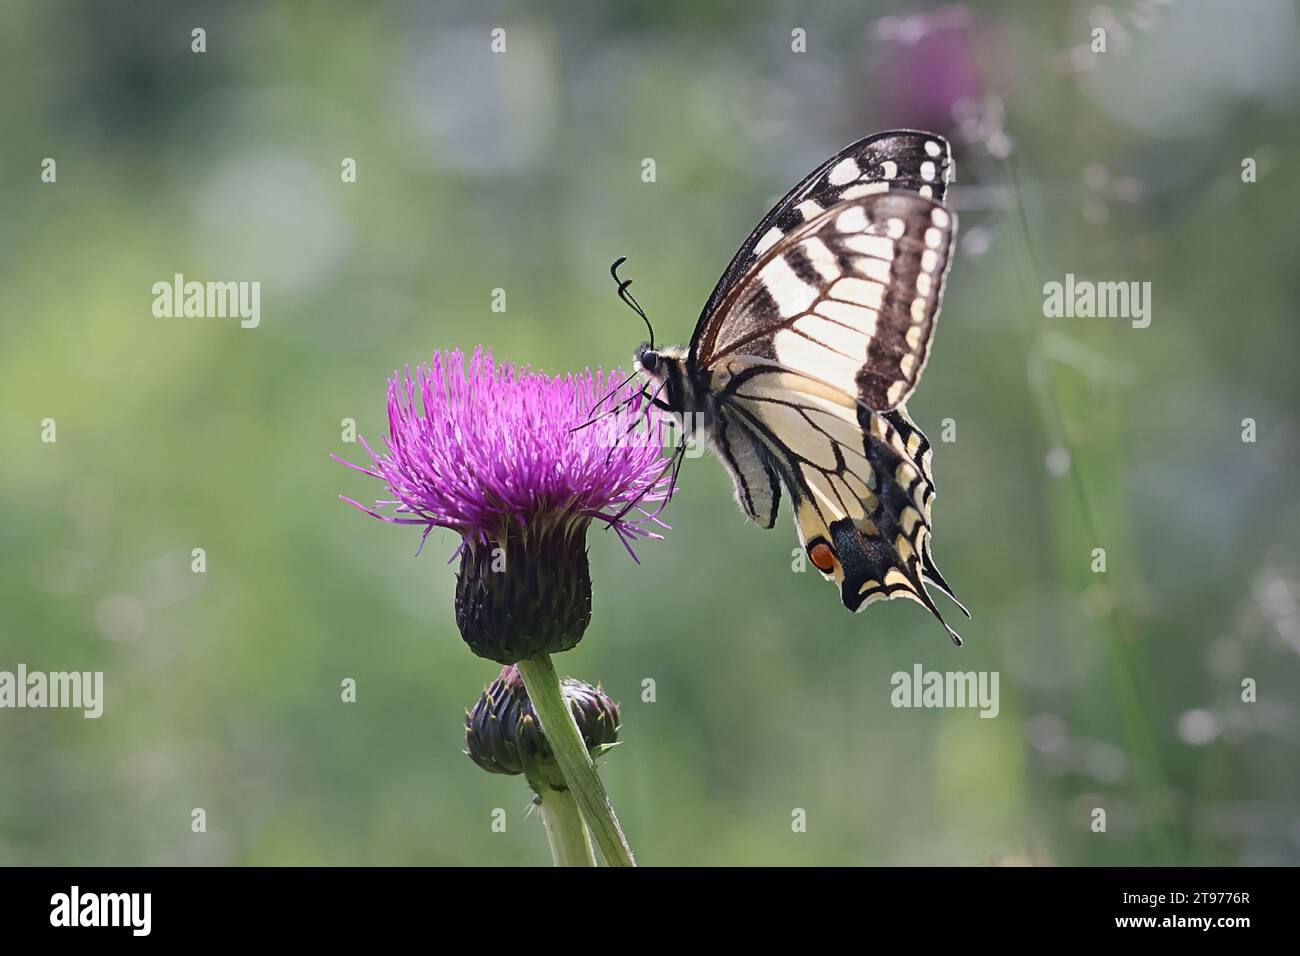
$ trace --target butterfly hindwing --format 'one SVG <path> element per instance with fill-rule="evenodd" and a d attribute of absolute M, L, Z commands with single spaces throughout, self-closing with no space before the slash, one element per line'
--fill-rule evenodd
<path fill-rule="evenodd" d="M 825 381 L 880 412 L 902 405 L 920 379 L 932 340 L 956 228 L 955 217 L 937 203 L 908 192 L 886 192 L 839 204 L 790 234 L 760 257 L 724 302 L 693 348 L 701 364 L 712 367 L 731 354 L 763 358 Z"/>
<path fill-rule="evenodd" d="M 824 576 L 838 585 L 844 605 L 855 612 L 878 600 L 902 597 L 918 601 L 944 622 L 924 586 L 928 579 L 951 597 L 951 590 L 935 565 L 930 550 L 931 509 L 935 488 L 929 472 L 929 442 L 902 408 L 879 414 L 823 383 L 771 365 L 731 359 L 728 371 L 730 382 L 720 393 L 722 409 L 733 419 L 732 431 L 749 430 L 764 447 L 789 491 L 800 537 L 809 559 Z M 956 642 L 958 635 L 943 623 Z"/>

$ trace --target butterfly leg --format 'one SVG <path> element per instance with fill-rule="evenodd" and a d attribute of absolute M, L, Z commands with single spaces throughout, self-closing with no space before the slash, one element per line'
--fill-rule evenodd
<path fill-rule="evenodd" d="M 590 419 L 599 407 L 620 391 L 628 384 L 635 379 L 637 373 L 635 371 L 620 384 L 608 392 L 589 410 L 588 415 Z"/>
<path fill-rule="evenodd" d="M 651 405 L 672 411 L 669 407 L 659 399 L 659 395 L 665 386 L 661 385 L 659 389 L 653 394 L 649 393 L 645 387 L 630 397 L 609 413 L 613 414 L 626 405 L 639 398 L 646 399 L 645 414 L 646 426 L 650 428 L 650 416 L 649 412 Z M 640 416 L 636 416 L 629 425 L 620 438 L 612 444 L 606 459 L 607 463 L 612 456 L 614 448 L 618 447 L 624 438 L 637 428 L 640 423 Z"/>
<path fill-rule="evenodd" d="M 617 415 L 619 411 L 636 400 L 641 397 L 643 393 L 635 393 L 613 406 L 606 412 L 598 416 L 592 417 L 580 425 L 574 427 L 570 431 L 578 431 L 611 417 Z"/>
<path fill-rule="evenodd" d="M 670 464 L 660 475 L 660 479 L 671 467 L 671 475 L 668 495 L 661 502 L 653 513 L 646 513 L 647 519 L 654 519 L 662 512 L 671 499 L 675 491 L 679 472 L 688 446 L 687 442 L 684 437 L 676 447 Z M 606 530 L 612 527 L 638 505 L 641 500 L 658 484 L 659 478 L 652 482 L 648 482 L 641 492 L 611 519 Z"/>

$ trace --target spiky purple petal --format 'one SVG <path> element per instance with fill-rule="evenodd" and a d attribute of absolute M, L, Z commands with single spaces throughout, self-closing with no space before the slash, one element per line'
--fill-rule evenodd
<path fill-rule="evenodd" d="M 334 457 L 347 466 L 385 481 L 390 495 L 369 507 L 342 495 L 342 499 L 373 516 L 392 523 L 425 525 L 425 534 L 434 527 L 447 527 L 482 540 L 499 537 L 508 525 L 566 524 L 602 521 L 613 527 L 627 545 L 638 537 L 661 537 L 647 526 L 659 524 L 658 509 L 671 494 L 657 408 L 645 408 L 635 381 L 615 388 L 623 376 L 596 371 L 553 377 L 495 360 L 480 347 L 465 364 L 463 352 L 435 352 L 430 363 L 391 378 L 388 393 L 389 431 L 382 454 L 360 439 L 374 466 L 365 467 Z M 577 428 L 587 423 L 589 410 L 607 396 L 609 409 L 628 403 L 600 427 Z M 646 427 L 625 429 L 638 416 L 645 417 Z"/>

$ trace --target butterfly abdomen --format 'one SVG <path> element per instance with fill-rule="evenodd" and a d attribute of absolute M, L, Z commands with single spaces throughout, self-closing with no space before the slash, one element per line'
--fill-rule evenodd
<path fill-rule="evenodd" d="M 716 418 L 717 425 L 710 433 L 710 446 L 724 464 L 733 479 L 737 504 L 750 520 L 761 527 L 770 529 L 775 525 L 780 499 L 781 478 L 776 460 L 764 444 L 742 423 L 731 420 L 725 413 Z"/>

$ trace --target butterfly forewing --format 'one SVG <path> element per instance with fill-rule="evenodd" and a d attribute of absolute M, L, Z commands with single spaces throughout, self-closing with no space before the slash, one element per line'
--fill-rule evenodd
<path fill-rule="evenodd" d="M 903 403 L 918 382 L 927 358 L 939 310 L 956 224 L 954 216 L 934 201 L 906 192 L 885 192 L 839 204 L 788 235 L 758 259 L 721 306 L 696 345 L 698 362 L 714 367 L 729 355 L 760 357 L 840 389 L 876 411 L 886 411 Z"/>
<path fill-rule="evenodd" d="M 787 235 L 834 205 L 887 190 L 908 191 L 943 202 L 953 169 L 950 146 L 942 137 L 918 131 L 900 130 L 876 134 L 849 145 L 815 169 L 783 197 L 761 220 L 731 260 L 702 310 L 693 341 L 697 342 L 725 297 L 759 257 Z"/>

